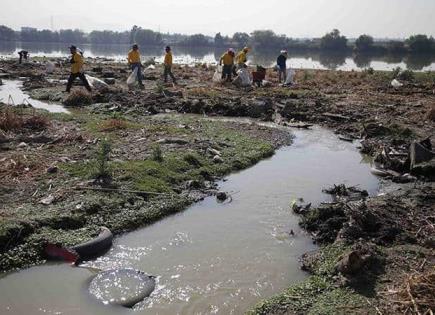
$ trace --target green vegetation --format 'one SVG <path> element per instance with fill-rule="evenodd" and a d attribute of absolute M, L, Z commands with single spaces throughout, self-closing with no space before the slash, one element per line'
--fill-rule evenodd
<path fill-rule="evenodd" d="M 372 50 L 374 45 L 374 38 L 368 35 L 362 35 L 356 40 L 355 45 L 355 49 L 359 51 L 368 51 Z"/>
<path fill-rule="evenodd" d="M 320 48 L 324 50 L 339 51 L 343 51 L 348 49 L 347 43 L 347 39 L 346 37 L 341 35 L 339 30 L 335 29 L 334 30 L 327 34 L 321 38 L 320 47 Z"/>
<path fill-rule="evenodd" d="M 112 177 L 111 171 L 108 164 L 110 152 L 111 152 L 111 147 L 110 143 L 106 140 L 102 140 L 100 144 L 100 148 L 98 152 L 96 160 L 96 164 L 97 166 L 96 171 L 93 175 L 94 178 L 101 181 L 105 183 L 107 183 L 111 181 Z"/>
<path fill-rule="evenodd" d="M 163 155 L 161 147 L 159 144 L 155 144 L 152 149 L 152 160 L 158 162 L 163 162 Z"/>
<path fill-rule="evenodd" d="M 336 285 L 333 278 L 335 275 L 335 267 L 340 257 L 351 248 L 338 242 L 333 244 L 322 247 L 312 260 L 308 266 L 312 274 L 305 281 L 293 285 L 280 294 L 265 300 L 256 305 L 254 309 L 247 313 L 251 315 L 257 315 L 281 313 L 291 314 L 296 313 L 301 313 L 313 315 L 322 315 L 349 314 L 359 309 L 367 311 L 368 304 L 364 298 L 349 288 L 341 288 Z"/>

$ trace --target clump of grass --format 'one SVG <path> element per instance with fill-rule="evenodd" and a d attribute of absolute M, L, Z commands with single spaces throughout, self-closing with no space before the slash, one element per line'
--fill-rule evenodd
<path fill-rule="evenodd" d="M 405 81 L 412 81 L 415 79 L 415 75 L 413 71 L 411 70 L 403 70 L 399 67 L 397 67 L 393 69 L 391 75 L 392 73 L 392 78 L 393 78 Z"/>
<path fill-rule="evenodd" d="M 152 148 L 152 160 L 158 162 L 163 162 L 164 159 L 162 150 L 160 145 L 158 144 L 154 144 Z"/>
<path fill-rule="evenodd" d="M 375 72 L 375 70 L 371 67 L 367 68 L 362 72 L 369 75 L 373 75 Z"/>
<path fill-rule="evenodd" d="M 77 90 L 72 91 L 68 96 L 63 102 L 64 105 L 69 106 L 79 106 L 88 105 L 92 104 L 92 98 L 91 94 L 81 89 L 77 89 Z"/>
<path fill-rule="evenodd" d="M 399 73 L 397 77 L 399 80 L 408 81 L 413 81 L 415 77 L 414 72 L 410 70 L 404 70 Z"/>
<path fill-rule="evenodd" d="M 39 115 L 33 115 L 27 118 L 22 116 L 18 114 L 11 108 L 6 108 L 0 112 L 0 129 L 4 131 L 9 131 L 18 130 L 24 128 L 34 130 L 42 130 L 46 128 L 49 124 L 49 120 L 47 117 Z"/>
<path fill-rule="evenodd" d="M 128 127 L 128 123 L 123 119 L 117 118 L 113 118 L 103 121 L 99 127 L 100 131 L 113 131 L 125 129 Z"/>
<path fill-rule="evenodd" d="M 6 131 L 16 130 L 21 128 L 23 125 L 23 119 L 12 110 L 13 109 L 7 108 L 0 113 L 0 129 Z"/>
<path fill-rule="evenodd" d="M 399 67 L 397 67 L 393 69 L 391 73 L 391 75 L 393 79 L 398 77 L 399 73 L 403 70 Z"/>
<path fill-rule="evenodd" d="M 205 97 L 216 98 L 219 96 L 219 92 L 215 90 L 209 88 L 199 87 L 194 87 L 188 91 L 189 95 L 199 97 Z"/>
<path fill-rule="evenodd" d="M 41 130 L 45 129 L 49 124 L 49 120 L 47 117 L 39 115 L 34 115 L 24 120 L 23 127 L 29 129 L 38 131 Z"/>
<path fill-rule="evenodd" d="M 198 167 L 202 166 L 202 164 L 200 160 L 197 155 L 196 155 L 192 153 L 188 153 L 183 156 L 184 161 L 185 161 L 191 165 Z"/>

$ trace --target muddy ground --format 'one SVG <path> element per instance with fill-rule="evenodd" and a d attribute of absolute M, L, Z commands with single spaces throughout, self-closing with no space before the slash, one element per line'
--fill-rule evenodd
<path fill-rule="evenodd" d="M 25 88 L 35 98 L 74 105 L 69 115 L 40 113 L 28 108 L 11 109 L 2 104 L 1 114 L 19 122 L 0 132 L 1 160 L 1 184 L 0 269 L 5 271 L 45 261 L 42 249 L 47 241 L 71 246 L 94 235 L 100 225 L 106 225 L 116 233 L 128 231 L 185 208 L 190 203 L 216 191 L 215 180 L 234 170 L 245 168 L 272 154 L 277 147 L 290 143 L 289 130 L 317 124 L 333 129 L 345 141 L 361 141 L 361 151 L 372 156 L 388 188 L 383 195 L 369 198 L 344 187 L 334 189 L 337 202 L 307 209 L 302 205 L 293 208 L 301 217 L 301 224 L 321 246 L 318 252 L 304 254 L 301 266 L 312 274 L 307 280 L 268 300 L 259 303 L 251 312 L 258 314 L 424 314 L 433 311 L 435 223 L 434 160 L 415 161 L 410 154 L 410 145 L 434 136 L 435 102 L 435 73 L 354 72 L 301 70 L 296 71 L 296 84 L 291 87 L 278 86 L 276 73 L 269 69 L 267 77 L 272 86 L 239 88 L 229 84 L 211 84 L 214 67 L 204 65 L 174 66 L 179 85 L 163 84 L 160 65 L 145 70 L 145 89 L 128 89 L 125 83 L 129 72 L 125 64 L 96 59 L 88 61 L 87 74 L 108 81 L 109 85 L 88 95 L 80 86 L 70 96 L 63 93 L 67 70 L 58 59 L 54 72 L 46 74 L 46 65 L 36 62 L 20 66 L 11 61 L 0 61 L 2 78 L 26 77 Z M 285 128 L 281 129 L 207 119 L 213 116 L 234 116 L 274 122 Z M 108 168 L 101 167 L 103 143 L 110 144 Z M 398 75 L 405 86 L 393 88 L 390 81 Z M 108 187 L 119 192 L 110 192 L 92 190 Z M 430 151 L 430 140 L 422 143 L 424 149 Z"/>

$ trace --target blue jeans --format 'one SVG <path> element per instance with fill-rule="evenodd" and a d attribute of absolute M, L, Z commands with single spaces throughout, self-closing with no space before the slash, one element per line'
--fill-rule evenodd
<path fill-rule="evenodd" d="M 137 68 L 138 68 L 137 73 L 137 78 L 140 85 L 144 84 L 142 82 L 142 70 L 141 72 L 142 65 L 139 63 L 132 63 L 131 66 L 132 71 L 133 71 Z"/>

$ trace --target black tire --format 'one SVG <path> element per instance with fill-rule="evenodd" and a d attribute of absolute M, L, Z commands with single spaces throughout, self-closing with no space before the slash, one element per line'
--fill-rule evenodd
<path fill-rule="evenodd" d="M 99 235 L 93 239 L 84 243 L 79 244 L 68 249 L 75 251 L 79 256 L 81 260 L 85 260 L 89 259 L 94 258 L 106 252 L 112 246 L 113 240 L 113 235 L 109 229 L 103 226 Z"/>

